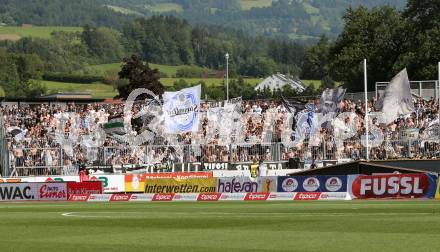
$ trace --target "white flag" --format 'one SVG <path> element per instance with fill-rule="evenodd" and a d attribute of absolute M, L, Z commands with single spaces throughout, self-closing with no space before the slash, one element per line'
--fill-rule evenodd
<path fill-rule="evenodd" d="M 381 105 L 381 110 L 384 115 L 384 120 L 386 124 L 391 123 L 401 115 L 409 114 L 415 111 L 414 105 L 411 94 L 409 80 L 406 68 L 405 68 L 394 77 L 390 82 L 385 90 L 384 94 L 380 101 Z"/>
<path fill-rule="evenodd" d="M 186 88 L 176 92 L 165 92 L 163 96 L 164 100 L 164 109 L 165 133 L 171 134 L 175 134 L 189 132 L 194 132 L 198 131 L 199 127 L 199 113 L 200 103 L 201 89 L 201 85 L 189 88 Z"/>

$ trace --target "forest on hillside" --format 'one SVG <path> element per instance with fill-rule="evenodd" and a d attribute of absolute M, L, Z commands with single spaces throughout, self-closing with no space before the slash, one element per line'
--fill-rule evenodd
<path fill-rule="evenodd" d="M 185 19 L 193 24 L 203 24 L 218 25 L 243 31 L 251 35 L 260 35 L 298 40 L 305 42 L 316 42 L 322 34 L 334 39 L 342 31 L 343 25 L 342 17 L 348 7 L 356 8 L 361 5 L 371 8 L 377 6 L 390 5 L 401 9 L 405 4 L 407 0 L 328 0 L 324 1 L 316 0 L 168 0 L 77 0 L 73 1 L 65 0 L 0 0 L 0 22 L 9 25 L 19 25 L 23 24 L 44 25 L 79 26 L 87 25 L 96 26 L 106 26 L 120 30 L 125 22 L 141 17 L 150 17 L 157 14 L 172 15 Z"/>

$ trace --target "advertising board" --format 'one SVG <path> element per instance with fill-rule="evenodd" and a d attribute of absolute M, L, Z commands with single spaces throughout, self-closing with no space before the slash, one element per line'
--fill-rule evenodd
<path fill-rule="evenodd" d="M 278 201 L 293 200 L 296 194 L 295 192 L 271 192 L 268 198 L 266 199 L 269 201 Z"/>
<path fill-rule="evenodd" d="M 252 193 L 247 193 L 244 199 L 246 201 L 265 201 L 269 197 L 269 193 L 267 192 L 250 192 Z"/>
<path fill-rule="evenodd" d="M 198 193 L 178 193 L 174 195 L 173 201 L 197 201 L 198 195 Z"/>
<path fill-rule="evenodd" d="M 174 197 L 175 194 L 173 193 L 157 193 L 153 195 L 152 200 L 153 201 L 172 201 Z"/>
<path fill-rule="evenodd" d="M 392 198 L 434 198 L 437 187 L 437 176 L 426 173 L 415 173 L 413 174 L 392 174 L 370 175 L 349 175 L 348 182 L 348 190 L 352 199 L 369 199 Z"/>
<path fill-rule="evenodd" d="M 130 200 L 128 201 L 141 202 L 147 202 L 152 201 L 154 194 L 132 194 Z"/>
<path fill-rule="evenodd" d="M 174 178 L 178 179 L 197 178 L 211 178 L 213 177 L 213 173 L 211 172 L 176 172 L 172 173 L 155 173 L 143 174 L 143 177 L 144 175 L 146 179 L 161 178 Z"/>
<path fill-rule="evenodd" d="M 288 176 L 278 177 L 277 190 L 279 192 L 346 192 L 347 188 L 347 176 L 324 176 L 320 175 L 318 176 Z"/>
<path fill-rule="evenodd" d="M 88 199 L 87 201 L 90 202 L 109 202 L 112 195 L 110 194 L 91 194 Z"/>
<path fill-rule="evenodd" d="M 114 202 L 121 201 L 125 202 L 130 200 L 131 196 L 131 194 L 112 194 L 110 198 L 110 202 Z"/>
<path fill-rule="evenodd" d="M 66 201 L 67 199 L 67 184 L 65 183 L 35 183 L 31 185 L 37 186 L 36 187 L 38 194 L 38 200 L 57 201 Z"/>
<path fill-rule="evenodd" d="M 159 179 L 146 179 L 145 184 L 145 193 L 194 193 L 211 192 L 215 192 L 216 188 L 216 178 L 188 178 L 184 179 L 170 178 L 165 179 L 164 177 Z"/>
<path fill-rule="evenodd" d="M 221 195 L 221 193 L 217 193 L 215 192 L 213 193 L 199 193 L 197 199 L 197 201 L 218 201 L 220 199 Z"/>
<path fill-rule="evenodd" d="M 145 183 L 146 175 L 144 174 L 126 174 L 125 177 L 125 191 L 128 192 L 143 192 L 145 187 Z"/>
<path fill-rule="evenodd" d="M 222 193 L 220 199 L 218 200 L 223 201 L 233 201 L 240 200 L 238 201 L 244 200 L 245 196 L 246 198 L 247 193 Z"/>
<path fill-rule="evenodd" d="M 222 193 L 239 193 L 262 192 L 275 192 L 277 189 L 277 177 L 261 177 L 254 179 L 247 177 L 224 177 L 217 179 L 217 192 Z"/>
<path fill-rule="evenodd" d="M 65 183 L 0 183 L 0 201 L 19 201 L 42 200 L 56 200 L 54 201 L 63 200 L 67 200 L 67 187 Z"/>
<path fill-rule="evenodd" d="M 440 179 L 438 179 L 437 189 L 436 190 L 435 199 L 440 199 Z"/>
<path fill-rule="evenodd" d="M 106 193 L 125 192 L 125 175 L 93 175 L 89 177 L 90 181 L 94 181 L 98 180 L 103 182 L 103 192 Z"/>
<path fill-rule="evenodd" d="M 68 199 L 68 201 L 81 202 L 83 202 L 88 201 L 90 194 L 69 194 Z"/>
<path fill-rule="evenodd" d="M 103 191 L 103 183 L 100 181 L 87 181 L 85 182 L 67 182 L 67 191 L 68 195 L 77 194 L 79 195 L 83 194 L 101 194 Z"/>

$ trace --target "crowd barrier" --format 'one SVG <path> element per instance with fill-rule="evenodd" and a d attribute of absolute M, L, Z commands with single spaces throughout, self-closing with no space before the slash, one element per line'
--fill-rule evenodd
<path fill-rule="evenodd" d="M 37 200 L 92 201 L 193 201 L 254 200 L 340 200 L 363 199 L 440 199 L 440 183 L 436 174 L 426 173 L 403 174 L 347 175 L 330 176 L 326 175 L 308 176 L 265 176 L 256 178 L 246 177 L 214 177 L 212 172 L 198 172 L 196 173 L 139 174 L 92 176 L 91 181 L 79 182 L 78 176 L 62 177 L 38 177 L 0 180 L 0 201 L 32 201 Z"/>

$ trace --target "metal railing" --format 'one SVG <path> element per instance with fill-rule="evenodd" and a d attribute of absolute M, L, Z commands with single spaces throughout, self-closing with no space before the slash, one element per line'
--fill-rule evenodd
<path fill-rule="evenodd" d="M 4 124 L 3 119 L 3 115 L 0 111 L 0 175 L 3 176 L 8 176 L 9 174 L 10 167 L 9 162 L 8 149 L 8 145 L 6 137 Z"/>
<path fill-rule="evenodd" d="M 438 101 L 440 97 L 438 81 L 436 80 L 427 80 L 425 81 L 410 81 L 410 85 L 411 93 L 421 98 L 428 99 L 432 97 L 434 97 Z M 389 83 L 390 82 L 376 82 L 375 86 L 376 98 L 379 98 Z"/>
<path fill-rule="evenodd" d="M 277 143 L 218 145 L 179 145 L 167 146 L 163 145 L 130 147 L 104 147 L 90 148 L 81 152 L 75 152 L 73 157 L 67 155 L 62 148 L 29 148 L 10 150 L 9 154 L 11 166 L 13 171 L 11 175 L 21 176 L 42 175 L 72 175 L 77 174 L 78 168 L 73 161 L 83 157 L 88 166 L 93 166 L 97 169 L 109 169 L 113 171 L 120 168 L 122 173 L 127 169 L 135 169 L 135 167 L 149 167 L 153 170 L 161 170 L 155 166 L 171 167 L 175 164 L 181 164 L 201 162 L 208 163 L 229 163 L 252 162 L 259 160 L 263 160 L 267 162 L 290 161 L 294 159 L 306 164 L 322 162 L 326 160 L 366 160 L 366 149 L 358 139 L 354 140 L 350 139 L 341 141 L 322 139 L 318 142 L 311 143 L 307 137 L 302 143 L 296 146 L 287 146 L 282 143 Z M 440 139 L 390 140 L 385 140 L 380 144 L 370 148 L 370 160 L 400 159 L 404 158 L 413 159 L 435 159 L 440 158 Z"/>

